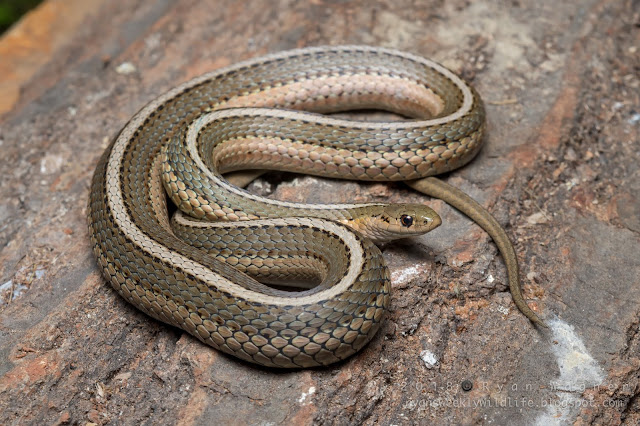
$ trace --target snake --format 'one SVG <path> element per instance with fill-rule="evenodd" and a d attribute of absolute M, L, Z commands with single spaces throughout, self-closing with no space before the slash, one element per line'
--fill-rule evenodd
<path fill-rule="evenodd" d="M 397 239 L 426 233 L 442 223 L 436 212 L 423 204 L 350 203 L 336 204 L 295 203 L 254 195 L 241 187 L 267 169 L 362 181 L 402 181 L 422 193 L 439 198 L 468 215 L 490 234 L 505 260 L 511 294 L 518 309 L 536 325 L 546 325 L 527 305 L 521 294 L 517 257 L 507 234 L 489 212 L 463 192 L 435 177 L 467 164 L 481 148 L 486 125 L 484 105 L 475 89 L 442 65 L 413 54 L 385 48 L 364 46 L 330 46 L 305 48 L 269 54 L 207 73 L 180 85 L 147 104 L 117 134 L 98 161 L 91 183 L 88 206 L 89 234 L 99 269 L 117 293 L 149 316 L 183 330 L 223 353 L 266 367 L 301 368 L 327 365 L 346 359 L 364 347 L 380 328 L 390 304 L 390 274 L 378 245 Z M 371 109 L 388 111 L 403 117 L 397 120 L 369 121 L 345 119 L 334 113 Z"/>

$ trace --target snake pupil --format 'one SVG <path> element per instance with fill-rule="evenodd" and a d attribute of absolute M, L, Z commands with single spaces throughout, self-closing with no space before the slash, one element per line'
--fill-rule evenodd
<path fill-rule="evenodd" d="M 412 216 L 406 215 L 402 215 L 400 219 L 401 219 L 401 224 L 406 227 L 410 227 L 413 223 L 413 219 Z"/>

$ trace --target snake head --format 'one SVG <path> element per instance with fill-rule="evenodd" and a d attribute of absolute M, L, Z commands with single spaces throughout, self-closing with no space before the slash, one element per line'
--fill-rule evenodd
<path fill-rule="evenodd" d="M 424 234 L 438 227 L 441 223 L 441 218 L 434 210 L 424 205 L 418 204 L 389 204 L 387 205 L 378 205 L 373 208 L 369 207 L 368 212 L 347 222 L 348 225 L 360 232 L 375 243 L 380 244 L 403 238 L 420 235 Z"/>

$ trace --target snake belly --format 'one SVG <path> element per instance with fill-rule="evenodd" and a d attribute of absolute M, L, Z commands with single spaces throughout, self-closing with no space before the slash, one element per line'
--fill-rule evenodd
<path fill-rule="evenodd" d="M 379 249 L 360 233 L 334 221 L 349 217 L 351 209 L 366 209 L 368 205 L 303 205 L 262 200 L 228 184 L 218 175 L 251 165 L 258 169 L 280 169 L 348 179 L 384 181 L 417 179 L 456 169 L 471 160 L 480 148 L 485 125 L 483 104 L 474 90 L 449 70 L 427 59 L 389 49 L 355 46 L 343 46 L 300 49 L 264 56 L 195 78 L 152 101 L 131 119 L 100 158 L 91 185 L 88 212 L 92 246 L 103 275 L 120 295 L 151 317 L 183 329 L 210 346 L 247 361 L 267 366 L 296 368 L 332 364 L 359 351 L 377 332 L 389 304 L 389 274 Z M 184 205 L 192 217 L 228 220 L 223 241 L 251 251 L 247 244 L 259 240 L 263 251 L 277 246 L 277 232 L 294 232 L 293 238 L 302 241 L 300 252 L 318 251 L 317 259 L 336 265 L 336 269 L 318 274 L 319 286 L 300 292 L 277 290 L 263 284 L 224 261 L 217 260 L 177 237 L 171 227 L 163 181 L 174 201 Z M 187 181 L 196 183 L 195 173 L 217 182 L 215 190 L 187 188 L 170 180 L 175 170 L 165 167 L 172 140 L 179 139 L 195 121 L 204 134 L 224 140 L 213 152 L 197 146 L 203 159 L 219 169 L 214 173 L 187 169 Z M 369 108 L 383 109 L 416 119 L 381 123 L 349 121 L 290 110 L 302 110 L 320 113 Z M 300 130 L 295 137 L 287 136 L 288 125 Z M 281 214 L 297 217 L 278 219 Z"/>

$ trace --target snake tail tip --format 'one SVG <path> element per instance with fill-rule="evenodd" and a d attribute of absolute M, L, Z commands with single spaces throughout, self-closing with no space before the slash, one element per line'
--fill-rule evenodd
<path fill-rule="evenodd" d="M 535 325 L 545 329 L 550 329 L 549 325 L 547 324 L 536 315 L 533 316 L 535 317 L 529 318 L 531 322 Z"/>

